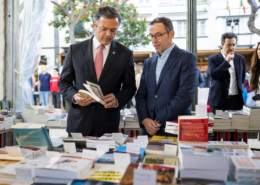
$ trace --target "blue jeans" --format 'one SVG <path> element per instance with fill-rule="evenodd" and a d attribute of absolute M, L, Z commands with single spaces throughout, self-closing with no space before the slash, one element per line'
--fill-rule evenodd
<path fill-rule="evenodd" d="M 40 91 L 39 95 L 40 93 L 41 106 L 49 105 L 49 100 L 50 92 L 48 91 Z"/>

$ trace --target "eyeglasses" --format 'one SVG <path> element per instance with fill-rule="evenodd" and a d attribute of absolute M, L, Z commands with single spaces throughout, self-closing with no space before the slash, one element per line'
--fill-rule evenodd
<path fill-rule="evenodd" d="M 154 35 L 149 34 L 149 35 L 146 36 L 151 40 L 154 38 L 157 39 L 161 39 L 161 37 L 165 34 L 169 32 L 167 32 L 160 34 L 158 33 Z"/>

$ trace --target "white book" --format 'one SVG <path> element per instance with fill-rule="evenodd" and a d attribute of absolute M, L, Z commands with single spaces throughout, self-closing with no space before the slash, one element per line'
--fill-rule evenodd
<path fill-rule="evenodd" d="M 45 167 L 39 168 L 35 168 L 34 171 L 34 175 L 37 176 L 50 178 L 71 179 L 80 179 L 84 177 L 88 171 L 92 168 L 93 164 L 93 160 L 85 159 L 79 157 L 67 156 L 62 156 L 60 157 L 52 157 L 49 161 L 49 162 Z"/>

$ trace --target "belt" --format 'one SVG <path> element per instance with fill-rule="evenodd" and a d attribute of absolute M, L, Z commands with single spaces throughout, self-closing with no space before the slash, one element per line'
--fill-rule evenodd
<path fill-rule="evenodd" d="M 229 98 L 237 96 L 238 94 L 234 95 L 228 95 L 227 98 Z"/>

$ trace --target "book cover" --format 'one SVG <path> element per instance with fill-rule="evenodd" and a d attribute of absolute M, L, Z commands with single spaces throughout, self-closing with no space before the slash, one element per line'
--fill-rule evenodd
<path fill-rule="evenodd" d="M 147 154 L 144 159 L 143 162 L 144 163 L 154 164 L 163 165 L 168 165 L 179 166 L 179 161 L 178 157 L 167 156 L 157 155 L 151 155 Z"/>
<path fill-rule="evenodd" d="M 259 172 L 260 174 L 260 156 L 230 156 L 231 160 L 235 168 L 235 171 L 238 172 Z"/>
<path fill-rule="evenodd" d="M 245 149 L 249 148 L 249 145 L 248 144 L 244 142 L 234 141 L 208 141 L 208 144 L 211 145 L 217 146 L 221 148 L 230 148 L 237 149 L 235 148 L 239 149 L 243 148 Z"/>
<path fill-rule="evenodd" d="M 119 182 L 121 179 L 123 175 L 122 171 L 95 171 L 94 173 L 90 175 L 87 179 L 89 180 L 102 181 L 108 181 Z"/>
<path fill-rule="evenodd" d="M 173 143 L 177 144 L 178 137 L 164 136 L 154 135 L 151 139 L 151 141 L 155 141 L 162 142 L 164 138 L 165 139 L 172 139 L 173 141 Z"/>
<path fill-rule="evenodd" d="M 195 116 L 180 116 L 179 119 L 179 141 L 187 141 L 204 142 L 208 142 L 208 118 L 199 117 Z"/>
<path fill-rule="evenodd" d="M 127 169 L 120 182 L 120 184 L 126 185 L 130 185 L 133 184 L 134 179 L 133 177 L 133 173 L 134 169 L 139 169 L 152 170 L 156 170 L 157 174 L 157 185 L 172 184 L 176 183 L 175 182 L 175 178 L 177 175 L 177 169 L 174 168 L 176 167 L 168 167 L 159 165 L 142 163 L 138 163 L 134 164 L 130 164 Z"/>
<path fill-rule="evenodd" d="M 118 185 L 118 183 L 108 182 L 103 181 L 102 183 L 102 181 L 86 180 L 74 180 L 67 185 Z"/>

